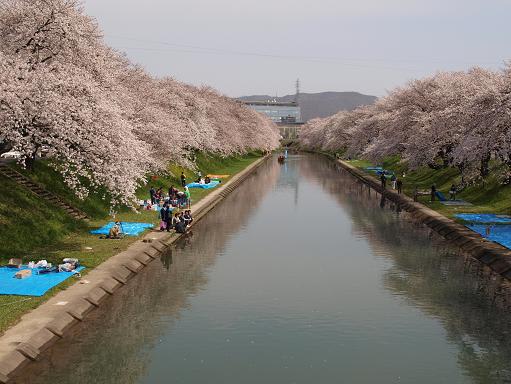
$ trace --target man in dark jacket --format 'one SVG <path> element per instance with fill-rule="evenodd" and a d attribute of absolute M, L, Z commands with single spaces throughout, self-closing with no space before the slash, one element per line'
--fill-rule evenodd
<path fill-rule="evenodd" d="M 382 172 L 380 177 L 381 185 L 382 189 L 385 189 L 386 187 L 386 182 L 387 180 L 384 172 Z"/>
<path fill-rule="evenodd" d="M 182 187 L 185 187 L 186 185 L 186 177 L 183 171 L 181 174 L 181 181 Z"/>
<path fill-rule="evenodd" d="M 156 190 L 155 190 L 153 186 L 152 185 L 149 192 L 150 194 L 150 200 L 152 205 L 154 205 L 156 200 L 155 199 Z"/>
<path fill-rule="evenodd" d="M 166 224 L 166 229 L 168 233 L 172 228 L 172 210 L 168 203 L 165 203 L 162 209 L 160 214 L 162 219 Z"/>
<path fill-rule="evenodd" d="M 397 187 L 397 191 L 399 195 L 400 194 L 402 193 L 402 188 L 403 184 L 402 179 L 397 179 L 396 183 Z"/>

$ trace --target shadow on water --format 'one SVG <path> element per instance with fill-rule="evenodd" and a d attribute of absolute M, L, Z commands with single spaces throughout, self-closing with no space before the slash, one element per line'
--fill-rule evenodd
<path fill-rule="evenodd" d="M 496 299 L 508 304 L 510 297 L 499 297 L 500 284 L 507 284 L 499 277 L 491 276 L 488 270 L 477 261 L 462 254 L 445 240 L 428 228 L 414 222 L 412 217 L 390 201 L 354 178 L 336 164 L 318 161 L 301 163 L 301 174 L 318 182 L 317 175 L 323 175 L 330 170 L 343 180 L 340 184 L 334 177 L 321 179 L 322 188 L 329 193 L 345 207 L 350 207 L 354 235 L 367 238 L 375 254 L 393 261 L 384 275 L 384 285 L 386 289 L 408 301 L 428 315 L 440 319 L 446 331 L 448 340 L 459 348 L 458 363 L 475 383 L 511 383 L 511 314 L 508 307 L 496 305 Z M 378 205 L 382 209 L 386 206 L 386 210 L 374 209 Z M 396 220 L 397 216 L 406 220 Z"/>

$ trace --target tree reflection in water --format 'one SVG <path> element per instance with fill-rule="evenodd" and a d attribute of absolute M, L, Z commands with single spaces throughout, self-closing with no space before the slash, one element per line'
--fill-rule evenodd
<path fill-rule="evenodd" d="M 384 210 L 374 208 L 385 205 L 384 199 L 332 162 L 312 161 L 299 163 L 301 176 L 314 180 L 350 211 L 353 235 L 367 239 L 375 254 L 390 259 L 391 263 L 384 276 L 384 287 L 422 310 L 425 314 L 440 319 L 447 333 L 448 340 L 459 348 L 458 360 L 460 365 L 476 383 L 511 383 L 511 324 L 509 284 L 493 274 L 479 262 L 463 255 L 446 241 L 428 228 L 413 221 L 412 217 L 392 204 Z M 398 220 L 395 216 L 400 216 L 406 220 Z"/>
<path fill-rule="evenodd" d="M 161 263 L 153 262 L 97 310 L 93 311 L 84 323 L 73 329 L 72 333 L 45 353 L 42 360 L 28 366 L 15 383 L 69 383 L 80 384 L 121 383 L 125 384 L 137 382 L 145 374 L 149 361 L 149 351 L 158 343 L 161 336 L 188 306 L 188 299 L 204 288 L 208 281 L 208 268 L 214 264 L 229 238 L 229 234 L 236 233 L 244 224 L 279 178 L 280 168 L 276 161 L 269 160 L 264 164 L 238 188 L 196 225 L 192 231 L 161 257 Z M 263 173 L 265 178 L 257 177 L 257 173 Z"/>

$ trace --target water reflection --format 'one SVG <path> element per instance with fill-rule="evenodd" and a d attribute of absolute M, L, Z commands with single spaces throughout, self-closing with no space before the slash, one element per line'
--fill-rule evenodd
<path fill-rule="evenodd" d="M 305 162 L 300 165 L 303 177 L 314 178 L 327 172 L 337 172 L 342 183 L 335 182 L 333 177 L 325 177 L 321 186 L 341 203 L 350 202 L 345 206 L 357 208 L 350 211 L 354 233 L 367 239 L 375 254 L 389 258 L 391 262 L 384 276 L 384 287 L 422 310 L 426 314 L 440 319 L 447 333 L 447 339 L 459 348 L 458 360 L 461 367 L 472 378 L 474 383 L 511 383 L 511 343 L 509 338 L 511 330 L 511 316 L 508 305 L 497 305 L 497 301 L 509 303 L 507 283 L 499 277 L 493 275 L 477 261 L 461 254 L 443 239 L 430 230 L 409 220 L 397 220 L 386 212 L 373 209 L 378 202 L 383 209 L 386 199 L 359 182 L 350 182 L 352 177 L 343 170 L 323 162 Z M 399 214 L 402 210 L 392 204 L 388 209 Z"/>
<path fill-rule="evenodd" d="M 433 232 L 414 222 L 408 214 L 322 157 L 300 155 L 290 157 L 284 165 L 269 162 L 214 210 L 184 239 L 131 282 L 89 321 L 51 351 L 43 362 L 31 366 L 19 383 L 145 383 L 168 382 L 201 383 L 309 383 L 313 382 L 382 383 L 408 382 L 419 383 L 504 383 L 510 380 L 508 368 L 511 352 L 508 338 L 511 316 L 495 304 L 501 284 L 484 269 L 466 259 Z"/>
<path fill-rule="evenodd" d="M 229 240 L 229 236 L 239 230 L 274 185 L 281 169 L 275 162 L 267 162 L 252 176 L 245 180 L 241 187 L 232 192 L 223 204 L 212 211 L 183 239 L 161 257 L 161 264 L 153 262 L 101 308 L 93 312 L 84 324 L 75 328 L 70 336 L 58 342 L 56 346 L 46 353 L 41 361 L 28 366 L 15 383 L 72 383 L 76 384 L 105 383 L 137 383 L 147 371 L 151 349 L 161 341 L 162 334 L 179 318 L 181 313 L 189 307 L 189 299 L 201 291 L 208 282 L 208 270 Z M 214 227 L 222 230 L 207 230 Z M 263 173 L 265 182 L 260 181 Z M 184 249 L 190 250 L 183 254 Z"/>

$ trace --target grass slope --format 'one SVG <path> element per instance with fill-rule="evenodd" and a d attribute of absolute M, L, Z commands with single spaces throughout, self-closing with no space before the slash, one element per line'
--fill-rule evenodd
<path fill-rule="evenodd" d="M 503 185 L 497 176 L 495 176 L 496 172 L 491 172 L 489 176 L 482 181 L 467 188 L 457 195 L 457 198 L 465 200 L 473 204 L 473 206 L 454 207 L 444 206 L 438 201 L 431 203 L 428 196 L 421 196 L 418 200 L 426 205 L 450 217 L 457 213 L 465 212 L 482 213 L 511 214 L 511 185 Z M 385 160 L 381 165 L 386 169 L 394 171 L 398 176 L 405 172 L 405 178 L 403 179 L 403 190 L 407 195 L 412 196 L 415 185 L 419 190 L 428 191 L 434 183 L 438 190 L 448 197 L 448 192 L 452 184 L 459 184 L 461 180 L 461 176 L 459 172 L 456 168 L 446 168 L 435 170 L 428 167 L 422 167 L 414 171 L 408 171 L 407 165 L 401 162 L 399 157 L 393 157 Z M 362 169 L 373 164 L 365 160 L 353 160 L 348 162 L 353 165 Z M 496 164 L 492 170 L 496 170 Z"/>
<path fill-rule="evenodd" d="M 126 238 L 119 240 L 103 240 L 96 236 L 89 234 L 89 230 L 101 226 L 110 220 L 108 200 L 104 200 L 99 194 L 92 195 L 84 201 L 78 199 L 68 190 L 60 176 L 43 162 L 38 162 L 32 172 L 17 169 L 44 186 L 50 191 L 61 196 L 88 214 L 91 219 L 88 223 L 75 220 L 58 208 L 31 193 L 23 187 L 7 178 L 0 177 L 0 262 L 5 263 L 11 257 L 21 257 L 25 261 L 45 259 L 55 264 L 60 263 L 63 257 L 76 257 L 90 270 L 115 254 L 128 248 L 137 238 Z M 0 295 L 0 333 L 17 321 L 22 314 L 37 306 L 59 291 L 66 288 L 75 281 L 69 280 L 51 290 L 42 298 Z M 224 158 L 202 154 L 197 156 L 196 162 L 203 175 L 209 173 L 234 175 L 262 156 L 258 151 L 247 155 Z M 174 176 L 170 174 L 159 176 L 149 184 L 157 187 L 162 186 L 166 192 L 171 183 L 180 188 L 179 176 L 183 170 L 189 182 L 195 178 L 195 172 L 172 165 L 169 169 Z M 123 221 L 132 221 L 158 223 L 158 216 L 156 211 L 146 211 L 136 212 L 126 208 L 117 213 L 117 218 Z M 191 189 L 192 205 L 215 189 Z M 137 194 L 141 199 L 149 199 L 148 186 L 139 190 Z M 85 250 L 89 246 L 93 250 Z"/>

